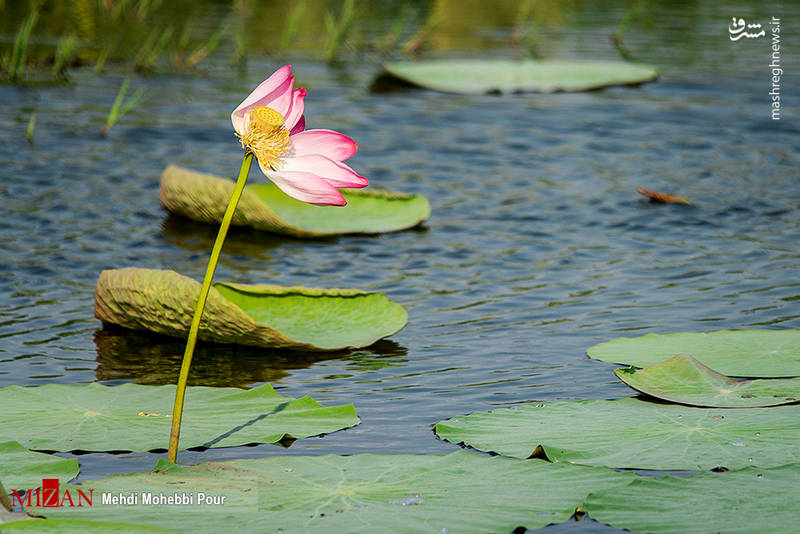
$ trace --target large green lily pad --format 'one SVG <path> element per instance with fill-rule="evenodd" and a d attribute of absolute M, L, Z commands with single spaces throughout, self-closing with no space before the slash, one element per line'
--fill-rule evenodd
<path fill-rule="evenodd" d="M 348 204 L 344 207 L 311 205 L 288 196 L 272 183 L 246 186 L 232 220 L 232 224 L 303 238 L 313 238 L 344 234 L 375 234 L 398 231 L 414 227 L 426 220 L 430 214 L 430 204 L 424 196 L 385 191 L 373 188 L 364 190 L 341 190 Z M 170 212 L 201 222 L 220 222 L 234 188 L 234 182 L 214 175 L 196 172 L 170 164 L 163 172 L 160 187 L 160 198 L 163 206 Z"/>
<path fill-rule="evenodd" d="M 2 484 L 6 491 L 29 489 L 39 487 L 43 478 L 57 478 L 64 484 L 77 476 L 79 471 L 79 466 L 77 460 L 50 455 L 31 451 L 15 441 L 0 442 L 0 472 Z"/>
<path fill-rule="evenodd" d="M 100 451 L 146 451 L 165 448 L 169 434 L 176 386 L 148 386 L 127 383 L 119 386 L 108 386 L 92 383 L 85 385 L 50 384 L 32 387 L 9 386 L 0 389 L 0 404 L 3 408 L 3 423 L 0 427 L 0 440 L 14 440 L 32 449 L 68 451 L 73 450 Z M 233 388 L 187 387 L 180 439 L 181 448 L 235 446 L 253 443 L 276 443 L 287 438 L 303 438 L 332 432 L 358 424 L 359 420 L 352 405 L 324 407 L 309 397 L 297 399 L 281 396 L 268 384 L 248 390 Z"/>
<path fill-rule="evenodd" d="M 657 364 L 677 354 L 688 354 L 707 366 L 728 376 L 749 377 L 785 377 L 800 376 L 800 330 L 741 330 L 737 331 L 690 332 L 669 334 L 650 334 L 634 338 L 619 338 L 593 346 L 587 352 L 591 358 L 609 362 L 645 367 Z"/>
<path fill-rule="evenodd" d="M 110 534 L 114 533 L 123 534 L 151 534 L 174 533 L 183 532 L 179 530 L 170 530 L 151 525 L 141 525 L 111 521 L 107 522 L 99 522 L 76 519 L 30 519 L 14 521 L 2 525 L 2 534 L 18 533 L 57 534 Z"/>
<path fill-rule="evenodd" d="M 800 397 L 800 379 L 762 379 L 737 381 L 715 371 L 687 355 L 677 355 L 664 362 L 639 370 L 631 367 L 615 369 L 617 377 L 635 390 L 657 398 L 688 405 L 712 407 L 727 407 L 731 408 L 772 406 L 797 402 Z"/>
<path fill-rule="evenodd" d="M 211 288 L 200 326 L 199 339 L 208 341 L 307 351 L 334 351 L 365 347 L 404 328 L 408 315 L 403 307 L 379 293 L 369 293 L 354 289 L 330 289 L 218 283 Z M 138 330 L 147 330 L 184 339 L 188 334 L 191 319 L 200 290 L 200 282 L 171 271 L 127 268 L 103 271 L 98 280 L 95 296 L 95 316 L 104 322 Z"/>
<path fill-rule="evenodd" d="M 405 533 L 468 533 L 509 532 L 520 525 L 531 529 L 567 520 L 589 492 L 627 484 L 638 476 L 609 469 L 550 464 L 537 460 L 525 462 L 458 451 L 448 455 L 386 455 L 364 454 L 350 456 L 280 457 L 207 463 L 194 466 L 178 467 L 162 461 L 154 472 L 111 477 L 82 484 L 84 491 L 91 487 L 95 494 L 139 494 L 139 505 L 96 506 L 92 509 L 61 508 L 53 509 L 37 508 L 35 512 L 51 517 L 78 517 L 95 521 L 123 521 L 196 532 L 251 532 L 320 533 L 372 533 L 401 531 Z M 195 504 L 184 506 L 150 506 L 141 504 L 143 493 L 171 495 L 193 494 Z M 223 505 L 196 504 L 201 494 L 226 497 Z"/>
<path fill-rule="evenodd" d="M 666 534 L 692 534 L 746 532 L 770 532 L 783 533 L 796 532 L 798 527 L 797 490 L 800 479 L 800 463 L 769 469 L 746 468 L 722 473 L 709 472 L 686 478 L 666 476 L 658 480 L 642 477 L 623 487 L 616 487 L 590 494 L 586 501 L 586 509 L 591 517 L 601 522 L 638 532 Z"/>
<path fill-rule="evenodd" d="M 383 65 L 389 75 L 410 84 L 443 92 L 469 94 L 494 93 L 539 92 L 543 93 L 585 91 L 616 85 L 640 84 L 657 79 L 658 73 L 655 67 L 622 62 L 594 61 L 521 61 L 488 59 L 480 60 L 434 60 L 393 62 Z"/>
<path fill-rule="evenodd" d="M 545 457 L 553 461 L 613 467 L 670 470 L 704 470 L 722 466 L 732 469 L 747 466 L 772 467 L 798 461 L 797 443 L 800 438 L 800 405 L 767 408 L 711 409 L 653 403 L 632 398 L 609 400 L 571 401 L 524 405 L 516 409 L 500 409 L 473 414 L 437 423 L 435 427 L 436 434 L 445 440 L 516 458 Z"/>

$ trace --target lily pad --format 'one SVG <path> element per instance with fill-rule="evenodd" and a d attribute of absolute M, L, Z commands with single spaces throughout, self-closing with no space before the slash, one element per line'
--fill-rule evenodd
<path fill-rule="evenodd" d="M 97 451 L 146 451 L 165 448 L 170 431 L 175 385 L 149 386 L 128 383 L 118 386 L 108 386 L 92 383 L 85 385 L 50 384 L 32 387 L 9 386 L 0 389 L 0 406 L 4 406 L 3 423 L 0 427 L 0 440 L 14 440 L 31 449 L 69 451 L 74 450 Z M 248 390 L 233 388 L 187 387 L 180 441 L 181 447 L 225 447 L 256 443 L 276 443 L 289 438 L 299 439 L 332 432 L 358 424 L 359 420 L 352 405 L 324 407 L 309 397 L 297 399 L 281 396 L 268 384 Z"/>
<path fill-rule="evenodd" d="M 95 521 L 113 520 L 155 525 L 195 532 L 260 532 L 268 526 L 271 532 L 302 533 L 376 533 L 380 532 L 427 533 L 449 532 L 458 533 L 509 532 L 521 525 L 531 529 L 567 520 L 589 492 L 627 484 L 638 476 L 609 469 L 550 464 L 539 461 L 523 462 L 459 451 L 447 455 L 386 455 L 362 454 L 350 456 L 278 457 L 220 462 L 181 467 L 161 461 L 154 472 L 117 476 L 83 483 L 81 488 L 114 495 L 139 494 L 139 505 L 96 506 L 91 509 L 63 508 L 56 509 L 36 508 L 35 512 L 52 517 L 78 517 Z M 194 495 L 194 505 L 168 507 L 142 505 L 142 495 Z M 197 504 L 201 495 L 225 497 L 224 505 Z"/>
<path fill-rule="evenodd" d="M 800 397 L 800 379 L 769 379 L 737 381 L 715 371 L 687 355 L 677 355 L 666 361 L 644 369 L 622 368 L 614 370 L 617 377 L 633 389 L 654 397 L 683 404 L 697 406 L 739 408 L 772 406 L 797 402 Z"/>
<path fill-rule="evenodd" d="M 713 532 L 797 532 L 797 489 L 800 478 L 800 463 L 769 469 L 746 468 L 722 473 L 709 472 L 686 478 L 667 476 L 657 480 L 643 477 L 634 480 L 628 485 L 590 494 L 586 501 L 586 511 L 595 519 L 621 529 L 662 534 L 702 534 Z"/>
<path fill-rule="evenodd" d="M 748 466 L 769 467 L 783 465 L 798 461 L 797 443 L 800 438 L 800 405 L 768 408 L 710 409 L 653 403 L 632 398 L 614 400 L 589 400 L 522 405 L 517 409 L 500 409 L 473 414 L 437 423 L 434 430 L 441 439 L 516 458 L 542 457 L 553 461 L 613 467 L 670 470 L 706 470 L 721 466 L 733 469 Z"/>
<path fill-rule="evenodd" d="M 15 441 L 0 442 L 0 472 L 3 486 L 9 494 L 12 490 L 19 490 L 35 488 L 40 486 L 43 478 L 59 479 L 61 483 L 65 483 L 77 476 L 79 471 L 78 461 L 74 459 L 64 458 L 47 454 L 33 452 Z"/>
<path fill-rule="evenodd" d="M 150 533 L 155 534 L 185 532 L 181 530 L 169 530 L 150 525 L 142 525 L 114 522 L 99 522 L 75 519 L 31 519 L 3 524 L 2 530 L 3 534 L 13 533 L 70 534 L 100 534 L 117 533 L 146 534 Z M 42 508 L 47 511 L 53 508 Z"/>
<path fill-rule="evenodd" d="M 311 205 L 289 197 L 273 184 L 247 185 L 232 219 L 232 224 L 303 238 L 314 238 L 345 234 L 375 234 L 399 231 L 417 226 L 430 216 L 430 205 L 426 197 L 371 188 L 366 190 L 342 190 L 343 195 L 348 203 L 345 207 Z M 220 177 L 170 165 L 163 171 L 160 188 L 161 203 L 170 212 L 201 222 L 220 222 L 234 188 L 234 182 Z"/>
<path fill-rule="evenodd" d="M 386 73 L 404 82 L 421 87 L 449 93 L 474 94 L 491 93 L 541 92 L 545 93 L 587 91 L 617 85 L 640 84 L 654 80 L 659 76 L 655 67 L 621 62 L 583 61 L 443 60 L 393 62 L 383 65 Z"/>
<path fill-rule="evenodd" d="M 334 351 L 365 347 L 402 329 L 407 322 L 407 313 L 403 307 L 379 293 L 369 293 L 354 289 L 330 289 L 218 283 L 211 287 L 200 327 L 199 338 L 206 341 L 308 351 Z M 188 335 L 189 325 L 200 290 L 200 282 L 171 271 L 127 268 L 103 271 L 98 280 L 95 296 L 95 316 L 102 321 L 137 330 L 148 330 L 162 334 L 184 338 Z"/>
<path fill-rule="evenodd" d="M 609 362 L 645 367 L 657 364 L 677 354 L 689 354 L 703 364 L 729 376 L 748 377 L 785 377 L 800 376 L 800 330 L 747 330 L 727 331 L 693 332 L 666 334 L 650 334 L 634 338 L 619 338 L 593 346 L 587 352 L 591 358 Z"/>

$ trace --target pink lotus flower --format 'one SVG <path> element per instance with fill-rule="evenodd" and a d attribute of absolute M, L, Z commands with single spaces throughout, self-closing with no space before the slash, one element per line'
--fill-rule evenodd
<path fill-rule="evenodd" d="M 345 205 L 346 201 L 337 188 L 359 188 L 369 185 L 367 180 L 342 162 L 357 153 L 357 145 L 351 138 L 337 132 L 323 129 L 305 130 L 304 105 L 305 90 L 300 88 L 293 89 L 294 81 L 290 64 L 278 70 L 256 88 L 231 114 L 232 123 L 244 149 L 253 152 L 263 173 L 288 195 L 305 202 L 320 205 Z"/>

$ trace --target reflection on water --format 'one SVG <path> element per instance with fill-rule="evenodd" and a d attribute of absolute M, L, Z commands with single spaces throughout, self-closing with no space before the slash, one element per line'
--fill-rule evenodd
<path fill-rule="evenodd" d="M 305 368 L 325 360 L 340 359 L 348 362 L 348 368 L 356 372 L 362 370 L 376 370 L 384 367 L 403 365 L 406 350 L 392 341 L 382 341 L 368 348 L 351 353 L 326 353 L 279 351 L 245 346 L 200 343 L 196 348 L 189 379 L 189 385 L 244 387 L 259 383 L 278 383 L 293 370 Z M 95 332 L 94 337 L 97 353 L 97 365 L 95 372 L 97 380 L 106 382 L 125 381 L 150 385 L 176 384 L 186 342 L 169 337 L 131 331 L 109 325 Z"/>
<path fill-rule="evenodd" d="M 162 234 L 166 242 L 171 245 L 179 247 L 187 251 L 209 253 L 219 230 L 219 225 L 200 223 L 169 213 L 164 218 L 161 225 Z M 251 258 L 266 263 L 270 260 L 270 251 L 279 246 L 290 238 L 248 228 L 233 226 L 229 232 L 224 243 L 226 254 Z"/>

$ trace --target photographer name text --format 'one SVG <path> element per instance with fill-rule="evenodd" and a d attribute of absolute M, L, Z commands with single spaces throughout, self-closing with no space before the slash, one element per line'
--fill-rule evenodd
<path fill-rule="evenodd" d="M 136 492 L 128 493 L 101 493 L 101 505 L 132 505 L 155 506 L 220 506 L 225 504 L 226 496 L 222 495 L 214 495 L 201 492 L 196 493 L 168 493 Z"/>

